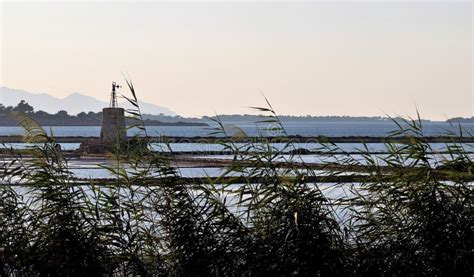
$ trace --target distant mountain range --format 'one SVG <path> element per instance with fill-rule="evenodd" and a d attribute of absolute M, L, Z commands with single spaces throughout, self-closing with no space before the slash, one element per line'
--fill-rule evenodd
<path fill-rule="evenodd" d="M 90 111 L 97 112 L 101 111 L 103 107 L 108 107 L 109 103 L 97 99 L 80 93 L 73 93 L 64 98 L 58 98 L 44 93 L 38 94 L 32 93 L 22 90 L 14 89 L 6 87 L 0 87 L 0 103 L 6 106 L 15 106 L 22 100 L 24 100 L 34 107 L 36 111 L 41 110 L 50 113 L 55 113 L 60 110 L 64 110 L 73 115 L 83 112 L 88 112 Z M 153 114 L 162 114 L 170 116 L 176 116 L 174 112 L 167 108 L 140 101 L 140 106 L 142 113 Z M 121 106 L 125 108 L 131 108 L 130 104 L 124 102 L 119 104 Z"/>
<path fill-rule="evenodd" d="M 53 114 L 61 110 L 65 110 L 71 115 L 75 115 L 82 112 L 100 112 L 104 107 L 108 107 L 109 103 L 97 99 L 80 93 L 73 93 L 64 98 L 59 98 L 43 93 L 39 94 L 5 87 L 0 87 L 0 104 L 7 106 L 15 106 L 22 100 L 24 100 L 34 107 L 35 111 L 41 110 Z M 140 106 L 144 119 L 160 121 L 166 123 L 174 123 L 178 122 L 183 123 L 209 123 L 209 117 L 197 117 L 190 118 L 179 116 L 174 112 L 167 108 L 140 101 Z M 387 117 L 373 116 L 302 116 L 280 115 L 278 118 L 284 122 L 313 122 L 317 121 L 324 122 L 385 122 L 389 123 L 393 120 Z M 230 114 L 226 115 L 219 115 L 219 119 L 225 122 L 256 122 L 266 119 L 262 116 L 245 114 L 241 115 L 235 114 Z M 474 123 L 474 117 L 468 118 L 457 117 L 446 120 L 446 122 L 457 123 Z M 128 103 L 122 102 L 118 104 L 125 108 L 134 108 Z M 425 122 L 435 122 L 437 121 L 423 120 Z M 394 120 L 400 120 L 398 117 Z M 211 119 L 216 117 L 210 116 Z"/>

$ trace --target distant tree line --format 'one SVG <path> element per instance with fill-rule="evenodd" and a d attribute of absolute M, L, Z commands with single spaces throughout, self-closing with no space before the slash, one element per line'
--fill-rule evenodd
<path fill-rule="evenodd" d="M 102 117 L 102 112 L 82 112 L 76 115 L 69 115 L 67 111 L 61 110 L 53 114 L 51 114 L 41 110 L 35 111 L 34 107 L 29 104 L 23 99 L 15 106 L 5 106 L 0 103 L 0 125 L 16 125 L 16 122 L 9 116 L 14 112 L 20 112 L 28 115 L 43 125 L 70 125 L 74 124 L 95 126 L 100 124 Z M 196 117 L 183 117 L 178 115 L 172 116 L 162 114 L 156 115 L 148 114 L 144 114 L 143 117 L 147 125 L 208 125 L 210 119 L 216 119 L 217 117 L 224 122 L 257 122 L 265 118 L 263 115 L 239 114 L 222 115 L 198 118 Z M 317 121 L 324 122 L 389 122 L 393 120 L 402 121 L 399 117 L 393 118 L 377 116 L 314 116 L 310 115 L 302 116 L 283 115 L 278 118 L 284 122 L 294 121 L 303 122 L 313 122 Z M 446 120 L 447 122 L 456 123 L 474 123 L 474 117 L 468 118 L 457 117 Z M 422 120 L 425 122 L 430 122 L 430 120 Z"/>
<path fill-rule="evenodd" d="M 22 100 L 15 106 L 5 106 L 0 103 L 0 125 L 9 126 L 17 125 L 17 122 L 11 113 L 17 112 L 26 114 L 34 120 L 43 125 L 53 126 L 62 125 L 78 125 L 82 126 L 87 125 L 91 126 L 100 125 L 102 114 L 101 112 L 96 113 L 92 112 L 87 113 L 83 112 L 75 116 L 73 115 L 69 115 L 67 111 L 61 110 L 53 114 L 51 114 L 42 110 L 35 111 L 34 107 L 29 104 L 24 100 Z"/>
<path fill-rule="evenodd" d="M 456 118 L 452 118 L 448 120 L 449 122 L 454 123 L 474 123 L 474 117 L 469 118 L 455 117 Z"/>
<path fill-rule="evenodd" d="M 393 121 L 402 122 L 405 120 L 401 117 L 375 116 L 350 116 L 346 115 L 338 116 L 322 116 L 306 115 L 302 116 L 290 115 L 278 115 L 279 119 L 283 122 L 297 121 L 300 122 L 367 122 L 391 122 Z M 252 122 L 256 122 L 265 119 L 265 115 L 257 115 L 245 114 L 241 115 L 237 114 L 220 114 L 220 115 L 209 117 L 215 119 L 218 117 L 220 121 L 227 122 L 231 121 L 238 122 L 246 121 Z M 454 117 L 446 120 L 445 122 L 458 123 L 474 123 L 474 117 L 468 118 L 458 117 Z M 427 119 L 421 119 L 421 122 L 441 122 Z"/>
<path fill-rule="evenodd" d="M 12 116 L 15 112 L 24 113 L 43 126 L 101 126 L 102 112 L 82 112 L 76 115 L 69 115 L 67 111 L 63 110 L 60 110 L 54 114 L 51 114 L 42 110 L 35 111 L 34 107 L 29 104 L 24 100 L 22 100 L 15 106 L 5 106 L 0 103 L 0 126 L 16 126 L 18 123 L 14 116 Z M 207 126 L 207 124 L 202 123 L 177 121 L 171 122 L 164 122 L 154 119 L 145 118 L 144 124 L 150 126 L 164 126 L 168 125 L 189 126 Z M 130 125 L 135 124 L 127 119 L 127 124 Z"/>
<path fill-rule="evenodd" d="M 377 122 L 381 122 L 390 121 L 391 119 L 387 117 L 375 116 L 372 117 L 368 116 L 346 116 L 348 115 L 340 116 L 317 116 L 307 115 L 303 116 L 287 115 L 283 115 L 278 117 L 282 121 L 298 121 L 302 122 L 309 121 L 313 122 L 316 121 L 328 122 L 335 121 L 350 121 Z M 241 121 L 245 120 L 254 121 L 258 121 L 266 118 L 264 115 L 253 115 L 245 114 L 243 115 L 233 114 L 231 115 L 218 115 L 219 119 L 223 121 Z M 215 116 L 210 118 L 216 118 Z"/>

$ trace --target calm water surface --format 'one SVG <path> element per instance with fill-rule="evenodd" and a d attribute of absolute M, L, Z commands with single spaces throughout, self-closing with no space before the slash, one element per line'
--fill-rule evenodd
<path fill-rule="evenodd" d="M 313 136 L 385 136 L 392 131 L 397 130 L 397 126 L 391 122 L 374 122 L 370 123 L 364 122 L 284 122 L 283 125 L 288 135 Z M 148 134 L 152 136 L 157 136 L 161 135 L 189 137 L 198 136 L 207 136 L 212 132 L 211 128 L 216 126 L 205 127 L 199 126 L 191 126 L 187 127 L 179 126 L 149 126 L 147 129 Z M 66 136 L 93 137 L 98 137 L 100 133 L 100 126 L 55 126 L 51 127 L 45 126 L 44 129 L 57 137 Z M 236 126 L 244 131 L 248 136 L 256 136 L 261 135 L 268 136 L 277 135 L 277 133 L 267 129 L 272 129 L 273 125 L 257 125 L 253 123 L 229 122 L 226 126 L 230 134 L 238 129 L 232 127 Z M 444 135 L 448 132 L 458 133 L 459 126 L 453 126 L 448 123 L 434 122 L 424 123 L 424 135 L 429 136 Z M 0 136 L 19 135 L 24 131 L 21 127 L 4 126 L 0 128 Z M 468 132 L 474 132 L 474 124 L 470 123 L 461 125 Z M 130 136 L 136 134 L 137 130 L 128 130 Z"/>
<path fill-rule="evenodd" d="M 397 129 L 396 125 L 390 122 L 376 122 L 372 123 L 360 122 L 285 122 L 284 127 L 289 135 L 312 136 L 381 136 L 386 136 L 389 132 Z M 164 135 L 189 137 L 209 135 L 212 131 L 209 127 L 189 127 L 166 126 L 162 127 L 147 127 L 148 134 L 152 136 Z M 91 137 L 99 137 L 100 127 L 90 126 L 56 126 L 43 128 L 48 132 L 52 132 L 55 137 L 68 136 Z M 89 178 L 110 178 L 110 173 L 94 164 L 82 161 L 70 161 L 71 168 L 76 177 Z M 224 150 L 223 146 L 216 144 L 178 143 L 173 143 L 169 145 L 174 152 L 191 151 L 219 151 Z M 445 135 L 449 132 L 458 132 L 460 126 L 452 126 L 447 123 L 424 123 L 424 135 L 428 136 Z M 180 168 L 182 176 L 190 177 L 219 176 L 222 172 L 222 168 Z M 250 136 L 267 135 L 277 135 L 265 129 L 270 126 L 265 126 L 247 123 L 231 122 L 225 126 L 236 125 Z M 330 162 L 338 157 L 334 155 L 330 157 L 326 156 L 308 155 L 301 158 L 306 162 Z M 23 132 L 22 127 L 0 127 L 0 136 L 19 135 Z M 357 143 L 338 144 L 341 151 L 355 151 L 362 149 L 362 145 Z M 320 145 L 312 143 L 296 143 L 293 147 L 311 150 L 318 150 Z M 377 152 L 386 150 L 385 145 L 378 143 L 368 144 L 370 151 Z M 62 149 L 67 150 L 74 150 L 79 147 L 80 143 L 61 143 Z M 153 150 L 170 151 L 169 147 L 159 143 L 152 145 Z M 26 148 L 33 145 L 12 143 L 1 147 Z M 439 143 L 430 144 L 434 150 L 441 151 L 445 148 L 445 144 Z M 474 132 L 474 124 L 463 124 L 462 127 L 468 132 Z M 227 159 L 232 156 L 205 156 L 201 158 L 220 158 Z M 282 149 L 284 144 L 276 143 L 272 145 L 278 149 Z M 129 129 L 129 135 L 133 135 L 135 131 Z M 232 131 L 236 128 L 227 127 Z M 352 155 L 357 159 L 362 157 Z M 474 147 L 468 146 L 470 150 Z M 436 158 L 441 159 L 441 156 Z"/>

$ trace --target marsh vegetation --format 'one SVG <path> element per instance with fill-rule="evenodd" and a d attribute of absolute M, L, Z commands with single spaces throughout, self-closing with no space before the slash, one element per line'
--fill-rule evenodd
<path fill-rule="evenodd" d="M 113 182 L 102 183 L 94 181 L 78 183 L 68 168 L 68 162 L 55 147 L 55 140 L 30 120 L 23 118 L 21 122 L 27 132 L 26 141 L 39 143 L 34 147 L 33 156 L 26 164 L 20 155 L 3 160 L 0 175 L 0 276 L 273 276 L 472 276 L 474 272 L 473 257 L 474 241 L 474 213 L 471 157 L 466 154 L 468 145 L 454 141 L 446 144 L 446 153 L 437 156 L 424 139 L 421 120 L 399 122 L 399 131 L 388 135 L 407 137 L 404 143 L 386 143 L 387 156 L 373 155 L 368 148 L 361 147 L 359 160 L 349 154 L 338 156 L 337 162 L 327 163 L 328 167 L 336 165 L 364 168 L 364 177 L 353 182 L 349 177 L 358 176 L 361 172 L 347 172 L 348 179 L 329 184 L 331 189 L 337 189 L 337 194 L 327 192 L 328 187 L 312 181 L 321 174 L 302 163 L 298 153 L 282 155 L 292 148 L 291 142 L 277 149 L 270 144 L 234 144 L 230 139 L 222 143 L 225 149 L 233 153 L 233 160 L 222 175 L 203 184 L 184 178 L 164 153 L 149 150 L 146 142 L 138 137 L 125 149 L 117 145 L 110 155 L 115 164 L 105 168 L 115 175 Z M 270 106 L 259 110 L 268 114 L 265 120 L 281 137 L 287 136 L 274 110 Z M 337 145 L 321 141 L 319 151 L 336 151 Z M 214 131 L 229 135 L 216 117 L 218 128 Z M 231 172 L 241 172 L 237 184 Z M 340 176 L 342 170 L 334 170 L 329 174 Z M 137 112 L 137 129 L 142 122 Z"/>

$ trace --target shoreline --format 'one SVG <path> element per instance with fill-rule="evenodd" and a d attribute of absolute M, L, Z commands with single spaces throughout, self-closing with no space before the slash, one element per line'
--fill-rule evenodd
<path fill-rule="evenodd" d="M 405 143 L 412 139 L 411 137 L 397 137 L 375 136 L 350 136 L 332 137 L 316 136 L 308 137 L 298 136 L 276 137 L 227 137 L 205 136 L 181 137 L 183 136 L 162 136 L 158 137 L 153 137 L 141 138 L 152 143 L 208 143 L 212 144 L 229 142 L 242 143 L 386 143 L 390 142 Z M 420 138 L 429 143 L 474 143 L 474 137 L 444 136 L 426 136 Z M 54 138 L 57 143 L 80 143 L 98 140 L 98 137 L 63 136 Z M 0 143 L 23 143 L 23 137 L 19 135 L 11 136 L 0 136 Z"/>

